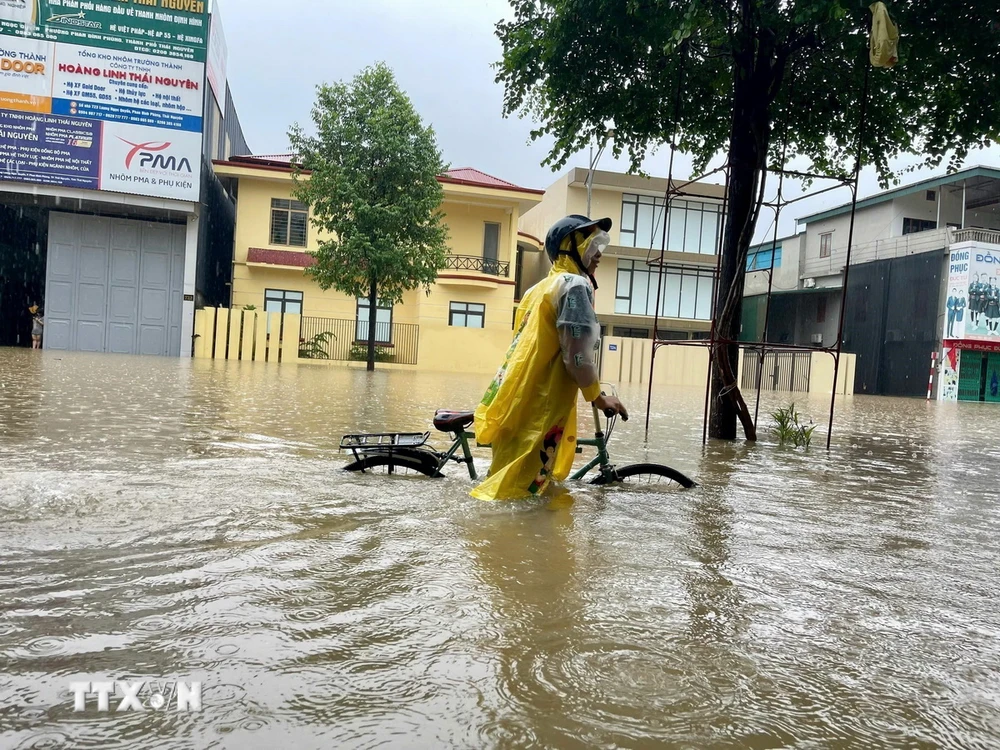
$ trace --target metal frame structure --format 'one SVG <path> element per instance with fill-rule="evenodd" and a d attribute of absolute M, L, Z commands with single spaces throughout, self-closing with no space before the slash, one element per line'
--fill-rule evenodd
<path fill-rule="evenodd" d="M 721 207 L 723 220 L 719 233 L 712 304 L 713 318 L 709 340 L 667 340 L 659 338 L 660 296 L 664 281 L 665 255 L 673 200 L 678 196 L 691 195 L 686 188 L 718 173 L 724 173 L 728 188 L 730 167 L 728 161 L 720 167 L 675 185 L 673 177 L 677 122 L 679 118 L 681 74 L 678 78 L 678 94 L 670 153 L 664 212 L 662 241 L 658 256 L 654 257 L 655 248 L 647 257 L 647 266 L 658 266 L 658 284 L 648 385 L 645 431 L 648 439 L 654 370 L 657 351 L 664 346 L 691 346 L 708 348 L 709 356 L 703 418 L 702 441 L 706 445 L 710 409 L 711 381 L 719 347 L 735 344 L 757 355 L 757 383 L 753 420 L 755 427 L 758 423 L 764 358 L 768 353 L 789 352 L 826 352 L 834 358 L 834 369 L 826 445 L 828 451 L 831 445 L 842 350 L 849 273 L 851 264 L 859 183 L 868 106 L 870 69 L 866 55 L 864 84 L 856 145 L 856 156 L 853 174 L 849 176 L 805 173 L 785 168 L 788 143 L 786 136 L 782 149 L 780 169 L 764 170 L 762 181 L 770 174 L 778 174 L 776 200 L 762 202 L 761 206 L 774 210 L 774 232 L 771 244 L 771 266 L 765 270 L 768 275 L 764 328 L 759 342 L 732 341 L 718 336 L 716 324 L 722 256 L 725 240 L 725 220 L 727 213 L 728 189 Z M 774 252 L 777 246 L 779 221 L 783 208 L 808 198 L 845 187 L 851 192 L 851 207 L 847 249 L 843 277 L 837 339 L 834 346 L 820 347 L 767 343 L 773 284 Z M 784 181 L 786 177 L 808 181 L 819 180 L 836 183 L 785 201 L 784 194 Z M 733 363 L 734 377 L 739 378 L 738 367 Z"/>

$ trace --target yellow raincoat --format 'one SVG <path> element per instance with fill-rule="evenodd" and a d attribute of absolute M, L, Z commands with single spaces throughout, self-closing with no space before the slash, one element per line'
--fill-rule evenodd
<path fill-rule="evenodd" d="M 600 331 L 593 308 L 593 289 L 587 277 L 579 275 L 574 260 L 561 255 L 546 278 L 526 293 L 519 306 L 515 323 L 516 335 L 497 374 L 475 412 L 475 430 L 478 443 L 492 445 L 493 459 L 487 479 L 470 494 L 481 500 L 521 499 L 542 492 L 551 480 L 564 480 L 571 471 L 576 451 L 576 406 L 581 386 L 587 402 L 601 396 L 593 354 L 600 346 Z"/>

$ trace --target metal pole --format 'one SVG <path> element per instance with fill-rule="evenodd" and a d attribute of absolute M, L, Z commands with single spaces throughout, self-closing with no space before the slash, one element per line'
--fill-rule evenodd
<path fill-rule="evenodd" d="M 657 287 L 652 336 L 653 342 L 650 369 L 645 432 L 647 441 L 651 410 L 651 400 L 655 361 L 658 337 L 658 326 L 661 297 L 664 279 L 663 274 L 664 268 L 665 245 L 668 234 L 668 228 L 670 220 L 670 210 L 672 202 L 672 180 L 675 150 L 675 144 L 672 140 L 667 179 L 667 190 L 665 194 L 663 228 L 660 254 L 659 258 L 657 276 Z M 654 204 L 654 218 L 655 216 L 655 202 Z"/>
<path fill-rule="evenodd" d="M 591 212 L 592 192 L 594 173 L 597 164 L 600 160 L 607 145 L 614 133 L 613 129 L 605 131 L 603 139 L 599 146 L 596 155 L 593 151 L 593 146 L 591 146 L 590 151 L 591 156 L 587 184 L 587 216 L 589 217 Z"/>
<path fill-rule="evenodd" d="M 837 349 L 834 355 L 834 368 L 827 440 L 827 449 L 829 452 L 832 442 L 832 430 L 838 383 L 844 324 L 846 315 L 846 303 L 855 224 L 859 181 L 862 162 L 870 81 L 870 67 L 866 48 L 864 58 L 865 71 L 855 168 L 852 187 L 852 204 L 842 290 L 842 295 L 837 338 Z"/>
<path fill-rule="evenodd" d="M 966 224 L 966 213 L 967 209 L 966 194 L 966 190 L 967 180 L 963 180 L 962 207 L 961 228 L 965 230 Z"/>
<path fill-rule="evenodd" d="M 664 259 L 674 187 L 673 172 L 676 147 L 676 135 L 680 112 L 684 68 L 682 59 L 681 64 L 678 68 L 678 76 L 670 144 L 670 153 L 666 189 L 664 195 L 664 208 L 660 254 L 657 269 L 657 290 L 653 321 L 651 357 L 645 428 L 645 440 L 648 440 L 655 359 L 659 341 L 658 328 L 661 298 L 664 281 Z M 652 213 L 655 219 L 655 199 Z"/>
<path fill-rule="evenodd" d="M 592 190 L 595 163 L 593 151 L 593 145 L 590 148 L 590 153 L 589 170 L 587 182 L 587 210 L 586 214 L 589 218 L 591 212 Z"/>

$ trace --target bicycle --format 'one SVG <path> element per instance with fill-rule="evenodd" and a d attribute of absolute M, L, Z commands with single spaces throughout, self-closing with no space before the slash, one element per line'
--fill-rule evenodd
<path fill-rule="evenodd" d="M 466 464 L 471 479 L 478 479 L 469 441 L 475 438 L 475 434 L 466 430 L 474 422 L 474 413 L 470 411 L 437 410 L 432 423 L 436 430 L 453 435 L 453 441 L 448 451 L 438 451 L 426 445 L 431 432 L 349 434 L 342 437 L 340 449 L 353 451 L 354 461 L 344 467 L 344 471 L 361 472 L 384 467 L 391 475 L 401 469 L 415 472 L 434 478 L 444 477 L 442 470 L 451 461 Z M 652 483 L 676 484 L 685 489 L 697 486 L 694 481 L 682 473 L 666 465 L 653 463 L 639 463 L 618 468 L 612 463 L 607 447 L 617 421 L 617 415 L 611 410 L 606 410 L 606 429 L 601 431 L 600 414 L 596 406 L 592 406 L 595 429 L 595 437 L 577 439 L 576 453 L 581 454 L 584 446 L 597 448 L 597 456 L 571 475 L 568 479 L 581 482 L 593 468 L 598 468 L 598 474 L 589 481 L 593 485 Z"/>

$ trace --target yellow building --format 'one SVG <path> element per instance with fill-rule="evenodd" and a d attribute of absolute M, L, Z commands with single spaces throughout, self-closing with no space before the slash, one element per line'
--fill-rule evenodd
<path fill-rule="evenodd" d="M 676 186 L 682 193 L 673 198 L 668 222 L 664 207 L 668 180 L 596 170 L 592 184 L 591 217 L 612 217 L 612 244 L 606 252 L 597 273 L 596 309 L 605 335 L 632 338 L 651 338 L 658 291 L 660 303 L 659 338 L 664 339 L 708 338 L 711 325 L 711 309 L 725 186 L 703 183 Z M 552 223 L 569 214 L 587 214 L 587 169 L 574 168 L 546 189 L 543 201 L 523 214 L 520 225 L 521 232 L 543 239 Z M 548 271 L 548 263 L 543 254 L 529 265 L 526 261 L 522 274 L 524 285 L 529 287 Z M 657 264 L 662 253 L 665 268 L 661 286 Z"/>
<path fill-rule="evenodd" d="M 452 169 L 438 178 L 444 190 L 443 212 L 449 233 L 449 263 L 429 292 L 419 289 L 406 293 L 402 302 L 389 308 L 380 308 L 375 322 L 380 351 L 397 363 L 415 363 L 422 369 L 493 373 L 510 343 L 519 258 L 529 257 L 533 269 L 539 248 L 534 238 L 519 238 L 518 227 L 522 214 L 541 202 L 543 192 L 517 186 L 473 169 Z M 339 342 L 357 348 L 368 336 L 368 301 L 355 299 L 334 290 L 324 291 L 305 272 L 323 237 L 310 223 L 307 207 L 295 201 L 290 156 L 239 156 L 214 163 L 217 176 L 230 182 L 238 201 L 231 303 L 234 310 L 250 306 L 262 311 L 302 314 L 300 341 L 305 345 L 319 332 L 332 331 Z"/>

